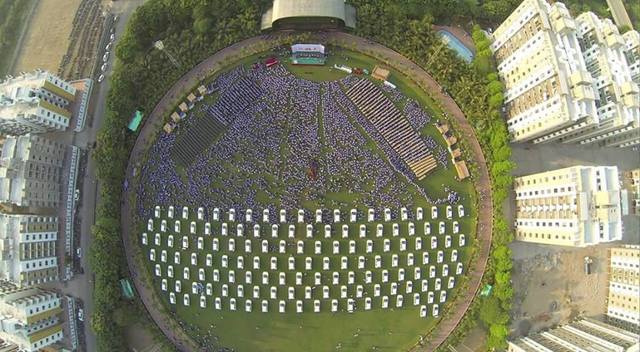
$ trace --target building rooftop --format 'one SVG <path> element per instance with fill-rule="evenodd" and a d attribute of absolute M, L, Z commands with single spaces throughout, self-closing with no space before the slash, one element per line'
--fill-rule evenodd
<path fill-rule="evenodd" d="M 355 28 L 356 20 L 355 8 L 350 5 L 346 4 L 344 0 L 274 0 L 272 8 L 267 11 L 262 17 L 261 29 L 271 29 L 274 23 L 280 20 L 289 18 L 312 17 L 320 17 L 335 18 L 344 22 L 345 26 L 351 28 Z"/>

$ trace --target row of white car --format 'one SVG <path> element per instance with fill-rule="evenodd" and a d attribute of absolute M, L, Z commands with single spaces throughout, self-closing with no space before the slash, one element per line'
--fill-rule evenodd
<path fill-rule="evenodd" d="M 113 43 L 115 39 L 115 28 L 113 27 L 112 26 L 109 41 L 105 48 L 105 52 L 102 58 L 103 63 L 101 67 L 101 72 L 102 72 L 98 78 L 98 83 L 101 83 L 104 79 L 105 78 L 104 74 L 106 71 L 108 67 L 108 61 L 110 56 L 111 50 L 113 47 Z"/>

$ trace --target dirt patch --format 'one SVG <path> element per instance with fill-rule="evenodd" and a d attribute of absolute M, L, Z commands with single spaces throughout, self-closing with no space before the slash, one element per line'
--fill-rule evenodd
<path fill-rule="evenodd" d="M 548 246 L 541 246 L 519 242 L 514 242 L 514 270 L 512 275 L 514 294 L 512 317 L 512 331 L 515 336 L 521 336 L 567 322 L 579 315 L 593 316 L 605 313 L 608 279 L 607 267 L 609 246 L 594 246 L 586 248 L 572 249 L 552 248 Z M 592 273 L 587 275 L 584 270 L 584 256 L 589 256 L 593 259 Z M 531 251 L 532 255 L 518 259 L 517 252 Z M 540 248 L 526 248 L 533 246 Z"/>
<path fill-rule="evenodd" d="M 56 73 L 63 56 L 66 52 L 69 42 L 69 35 L 72 27 L 75 14 L 81 0 L 39 0 L 28 29 L 19 55 L 13 70 L 14 72 L 29 71 L 40 68 Z"/>

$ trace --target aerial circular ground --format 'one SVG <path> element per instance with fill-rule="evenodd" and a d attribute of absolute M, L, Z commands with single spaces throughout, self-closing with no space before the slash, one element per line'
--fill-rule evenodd
<path fill-rule="evenodd" d="M 227 347 L 242 350 L 408 350 L 439 321 L 433 317 L 433 305 L 438 303 L 440 317 L 449 307 L 456 288 L 448 289 L 448 277 L 456 277 L 457 262 L 462 264 L 466 273 L 475 226 L 476 213 L 472 182 L 456 180 L 447 146 L 432 123 L 441 118 L 429 98 L 408 79 L 392 69 L 392 80 L 399 89 L 388 88 L 366 76 L 349 75 L 329 67 L 335 63 L 370 69 L 379 63 L 367 56 L 333 46 L 327 67 L 294 67 L 285 63 L 269 68 L 252 65 L 273 52 L 252 56 L 230 65 L 205 81 L 211 92 L 190 111 L 171 134 L 160 132 L 140 165 L 133 191 L 137 194 L 134 216 L 140 220 L 132 235 L 140 247 L 156 294 L 186 332 L 202 345 Z M 366 85 L 366 94 L 379 94 L 402 113 L 437 161 L 437 167 L 422 180 L 417 179 L 353 101 L 353 86 Z M 182 206 L 189 209 L 180 229 L 174 228 L 174 221 L 182 219 Z M 235 228 L 240 222 L 247 229 L 240 237 Z M 237 212 L 237 219 L 229 222 L 229 208 Z M 383 219 L 386 207 L 392 211 L 392 220 Z M 342 219 L 336 224 L 333 213 L 338 208 Z M 377 224 L 383 225 L 383 236 L 376 236 Z M 323 210 L 320 223 L 314 216 L 318 208 Z M 182 298 L 185 293 L 192 296 L 188 307 Z M 401 219 L 401 207 L 407 207 L 407 219 Z M 286 222 L 278 218 L 281 209 L 286 210 Z M 375 220 L 368 220 L 369 209 L 375 209 Z M 262 281 L 264 271 L 273 274 L 267 282 Z M 432 220 L 432 205 L 437 207 L 439 215 Z M 182 248 L 182 238 L 188 238 L 190 248 Z M 356 220 L 349 219 L 351 209 L 357 209 Z M 246 219 L 246 209 L 253 209 L 252 220 Z M 331 238 L 326 238 L 325 225 L 331 226 Z M 397 307 L 398 294 L 405 297 L 401 307 Z M 388 308 L 383 308 L 383 296 L 389 296 Z M 420 306 L 426 306 L 426 317 L 420 317 Z M 286 303 L 285 313 L 278 312 L 282 300 Z M 185 266 L 191 268 L 188 280 L 183 274 Z M 180 293 L 175 290 L 176 280 L 183 284 Z M 299 209 L 305 209 L 302 221 L 297 219 Z M 423 208 L 423 219 L 418 219 L 417 208 Z M 269 209 L 269 219 L 263 219 L 263 209 Z M 247 272 L 255 272 L 251 282 L 246 279 Z M 271 231 L 274 224 L 279 226 L 276 237 Z M 175 208 L 172 219 L 168 215 L 169 206 Z M 252 302 L 251 312 L 246 312 L 247 300 Z M 337 312 L 332 312 L 333 300 L 338 302 Z M 465 209 L 463 217 L 458 214 L 459 204 Z M 276 275 L 286 273 L 281 285 Z M 175 253 L 180 252 L 180 263 L 175 263 Z M 171 302 L 168 292 L 174 292 L 176 300 Z M 236 300 L 235 312 L 231 308 L 231 298 Z M 260 311 L 266 300 L 268 313 Z M 346 223 L 349 234 L 340 233 Z M 171 265 L 174 277 L 166 276 Z M 256 256 L 262 266 L 253 266 Z M 359 231 L 362 225 L 366 229 L 364 237 Z M 302 313 L 295 311 L 300 300 Z M 441 304 L 441 292 L 448 292 Z M 341 277 L 334 285 L 335 272 Z M 275 257 L 277 267 L 269 267 Z M 371 307 L 365 310 L 367 296 Z M 320 252 L 313 246 L 320 241 Z M 446 215 L 447 205 L 454 211 Z M 159 229 L 162 221 L 170 225 Z M 335 241 L 341 249 L 334 252 Z M 432 235 L 437 241 L 432 249 Z M 436 291 L 438 278 L 442 287 Z M 380 294 L 373 293 L 380 284 Z M 167 243 L 171 235 L 173 248 Z M 367 250 L 369 240 L 373 250 Z"/>

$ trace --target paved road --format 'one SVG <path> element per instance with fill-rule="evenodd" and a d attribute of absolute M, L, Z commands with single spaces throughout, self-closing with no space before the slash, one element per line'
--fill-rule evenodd
<path fill-rule="evenodd" d="M 413 78 L 415 82 L 437 99 L 441 101 L 445 111 L 454 118 L 460 134 L 466 136 L 478 165 L 479 175 L 475 181 L 480 197 L 478 224 L 479 254 L 469 275 L 469 282 L 466 294 L 456 302 L 455 306 L 430 334 L 428 344 L 423 346 L 416 346 L 416 350 L 431 351 L 440 346 L 460 322 L 479 288 L 489 254 L 491 240 L 492 218 L 492 207 L 490 181 L 483 153 L 472 129 L 461 110 L 450 97 L 441 93 L 441 89 L 435 80 L 417 65 L 399 54 L 387 48 L 364 39 L 344 33 L 338 32 L 320 35 L 322 39 L 331 42 L 356 43 L 362 52 L 369 52 L 377 58 Z M 236 58 L 240 55 L 246 56 L 253 52 L 265 50 L 265 37 L 254 37 L 228 47 L 208 58 L 178 80 L 163 97 L 145 121 L 131 154 L 126 177 L 131 178 L 134 169 L 139 163 L 146 149 L 147 142 L 152 140 L 155 134 L 161 128 L 163 119 L 177 103 L 176 98 L 181 96 L 185 91 L 196 86 L 200 80 L 214 73 L 227 58 Z M 144 270 L 138 271 L 137 264 L 132 259 L 128 263 L 137 290 L 147 310 L 163 332 L 181 351 L 195 350 L 196 343 L 180 329 L 174 328 L 175 322 L 158 309 L 158 305 L 154 303 L 155 293 L 144 285 L 143 281 L 148 273 Z M 129 201 L 133 186 L 125 193 L 121 219 L 126 253 L 129 259 L 133 258 L 134 246 L 131 233 L 133 208 Z M 270 35 L 268 39 L 271 45 L 283 38 L 276 35 Z"/>
<path fill-rule="evenodd" d="M 82 199 L 79 214 L 81 218 L 81 232 L 80 245 L 84 253 L 81 259 L 81 266 L 85 269 L 83 275 L 77 275 L 70 281 L 62 285 L 59 289 L 64 293 L 78 298 L 83 301 L 85 318 L 84 330 L 86 350 L 92 352 L 97 350 L 95 335 L 89 325 L 89 320 L 93 311 L 93 273 L 89 265 L 86 254 L 92 243 L 91 228 L 95 221 L 95 210 L 98 199 L 97 186 L 95 174 L 96 164 L 92 158 L 88 158 L 81 194 Z M 99 84 L 94 80 L 95 84 L 91 99 L 89 114 L 94 115 L 91 125 L 87 124 L 84 130 L 73 135 L 72 144 L 86 150 L 88 146 L 96 140 L 96 134 L 102 125 L 109 84 L 108 79 Z M 136 7 L 142 4 L 143 0 L 125 0 L 114 3 L 113 13 L 119 15 L 120 19 L 116 25 L 116 41 L 124 29 L 126 21 Z M 110 76 L 108 71 L 105 76 Z"/>

